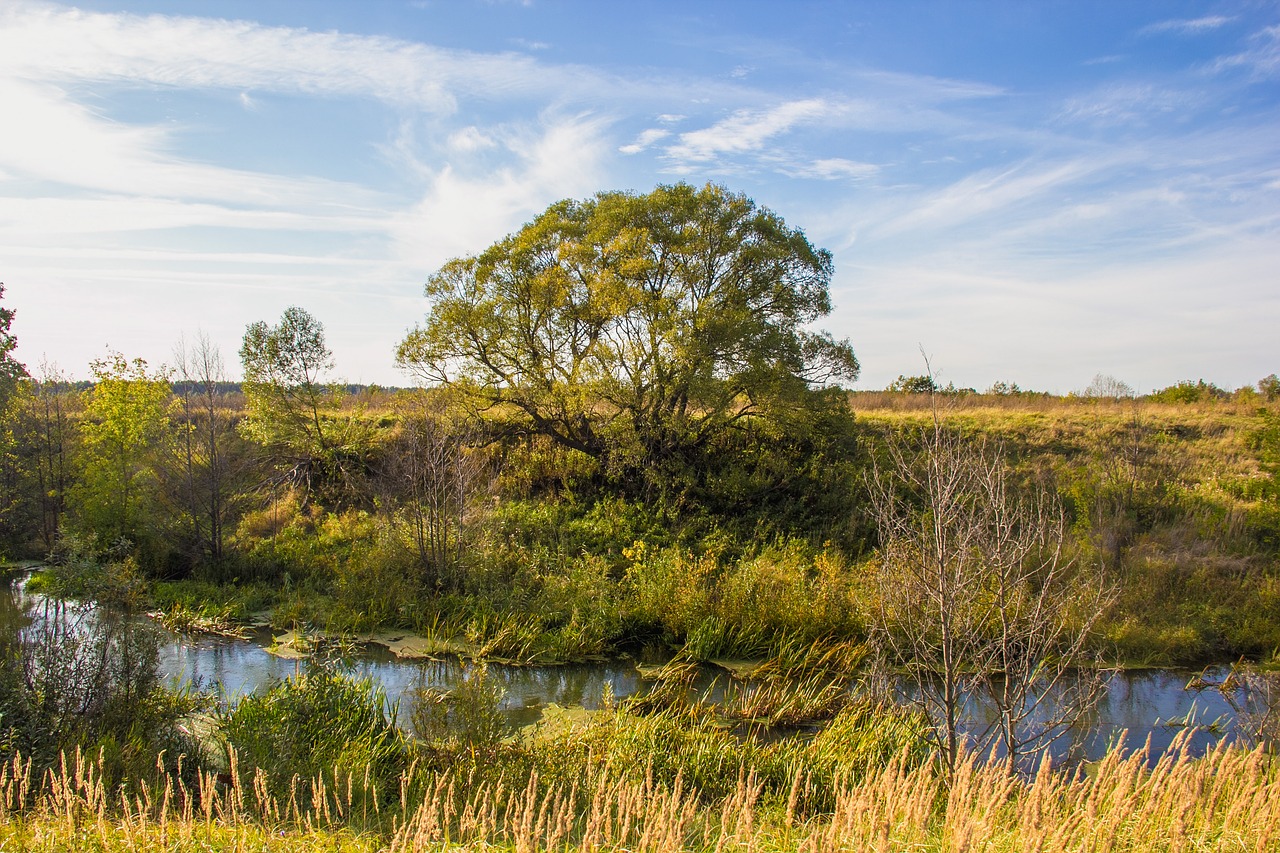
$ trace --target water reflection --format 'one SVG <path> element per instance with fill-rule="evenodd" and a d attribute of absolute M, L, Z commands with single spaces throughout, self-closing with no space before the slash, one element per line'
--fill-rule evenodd
<path fill-rule="evenodd" d="M 1081 757 L 1096 759 L 1114 745 L 1137 750 L 1149 741 L 1156 758 L 1192 723 L 1189 746 L 1197 754 L 1223 740 L 1237 738 L 1233 710 L 1218 692 L 1188 690 L 1185 685 L 1198 673 L 1176 670 L 1150 670 L 1107 675 L 1101 700 L 1081 726 L 1071 730 L 1053 748 L 1058 758 Z M 503 707 L 518 726 L 535 722 L 547 704 L 601 708 L 606 696 L 622 699 L 645 691 L 648 686 L 630 660 L 550 667 L 489 666 L 489 673 L 504 691 Z M 272 639 L 266 631 L 248 640 L 209 637 L 192 639 L 170 638 L 160 647 L 161 672 L 174 683 L 217 687 L 230 702 L 298 673 L 300 663 L 270 655 L 264 647 Z M 354 674 L 378 682 L 393 702 L 407 696 L 418 684 L 447 690 L 463 679 L 468 667 L 456 659 L 408 661 L 395 658 L 382 646 L 368 646 L 354 666 Z M 33 598 L 24 596 L 19 582 L 0 595 L 0 646 L 30 622 Z M 712 702 L 721 699 L 730 680 L 724 673 L 708 667 L 694 685 L 695 692 Z M 408 722 L 408 701 L 400 702 L 401 721 Z M 1208 673 L 1213 680 L 1225 676 L 1226 667 Z"/>

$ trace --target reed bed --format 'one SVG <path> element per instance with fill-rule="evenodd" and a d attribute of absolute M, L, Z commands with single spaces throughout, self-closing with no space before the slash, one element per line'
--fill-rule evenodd
<path fill-rule="evenodd" d="M 799 771 L 783 796 L 767 795 L 754 775 L 745 769 L 728 795 L 709 804 L 678 777 L 672 783 L 616 771 L 606 759 L 590 766 L 573 782 L 542 783 L 536 773 L 487 776 L 409 770 L 396 792 L 370 806 L 351 797 L 353 780 L 339 773 L 296 786 L 290 797 L 273 796 L 260 773 L 199 774 L 192 784 L 170 776 L 162 785 L 107 789 L 96 761 L 73 755 L 42 778 L 33 778 L 32 764 L 16 757 L 0 771 L 0 850 L 203 851 L 436 851 L 450 849 L 532 851 L 798 851 L 1118 851 L 1159 850 L 1272 851 L 1280 849 L 1280 765 L 1267 753 L 1223 746 L 1196 760 L 1175 749 L 1152 766 L 1147 753 L 1111 754 L 1084 774 L 1065 774 L 1045 765 L 1027 779 L 998 764 L 964 763 L 949 784 L 930 767 L 897 760 L 838 785 L 831 810 L 811 815 L 799 806 L 813 780 Z"/>

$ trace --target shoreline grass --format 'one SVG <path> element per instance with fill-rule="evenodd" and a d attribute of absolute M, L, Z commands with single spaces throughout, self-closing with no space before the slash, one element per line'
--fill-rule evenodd
<path fill-rule="evenodd" d="M 352 779 L 340 773 L 311 780 L 309 797 L 273 797 L 259 775 L 202 773 L 189 785 L 166 776 L 163 785 L 107 789 L 94 761 L 74 755 L 41 781 L 31 778 L 31 765 L 16 757 L 0 771 L 0 850 L 202 851 L 239 850 L 424 851 L 428 850 L 705 851 L 937 850 L 1052 851 L 1192 850 L 1267 851 L 1280 846 L 1280 761 L 1262 752 L 1220 746 L 1197 760 L 1175 750 L 1151 766 L 1146 752 L 1112 753 L 1085 773 L 1063 773 L 1045 764 L 1027 779 L 998 764 L 964 763 L 948 786 L 931 765 L 914 765 L 898 759 L 835 785 L 833 807 L 814 814 L 803 807 L 812 778 L 799 771 L 782 797 L 766 795 L 759 779 L 745 767 L 726 796 L 709 802 L 681 776 L 663 781 L 651 772 L 635 775 L 602 760 L 586 766 L 577 778 L 542 781 L 536 771 L 477 777 L 475 771 L 439 772 L 410 768 L 383 803 L 351 798 Z"/>

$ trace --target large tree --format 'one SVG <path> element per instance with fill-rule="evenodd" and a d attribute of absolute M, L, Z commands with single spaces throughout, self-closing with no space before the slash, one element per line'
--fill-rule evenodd
<path fill-rule="evenodd" d="M 778 215 L 723 187 L 677 184 L 642 195 L 609 191 L 584 201 L 564 200 L 480 254 L 448 261 L 425 285 L 432 307 L 425 324 L 412 331 L 398 347 L 397 362 L 424 380 L 456 389 L 475 411 L 516 430 L 538 434 L 595 458 L 614 471 L 646 470 L 701 453 L 730 430 L 749 430 L 805 409 L 817 400 L 816 388 L 858 375 L 858 363 L 849 344 L 805 327 L 830 312 L 831 253 L 812 246 L 800 230 L 789 228 Z"/>

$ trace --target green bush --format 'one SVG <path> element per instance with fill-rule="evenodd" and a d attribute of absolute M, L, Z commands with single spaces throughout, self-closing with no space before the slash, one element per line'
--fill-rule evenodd
<path fill-rule="evenodd" d="M 481 664 L 470 669 L 453 690 L 445 691 L 419 684 L 412 692 L 410 712 L 413 731 L 417 736 L 438 746 L 492 749 L 512 732 L 509 717 L 500 709 L 504 694 L 499 683 L 489 675 L 487 666 Z"/>
<path fill-rule="evenodd" d="M 240 771 L 251 778 L 255 769 L 262 770 L 273 793 L 287 795 L 296 784 L 308 796 L 316 779 L 323 778 L 354 786 L 356 800 L 367 801 L 376 794 L 386 798 L 398 794 L 395 782 L 408 764 L 408 743 L 394 724 L 395 708 L 389 707 L 384 692 L 367 681 L 354 679 L 324 667 L 311 667 L 307 672 L 279 683 L 264 692 L 245 697 L 224 714 L 220 724 L 228 746 L 235 751 Z"/>
<path fill-rule="evenodd" d="M 1149 395 L 1148 399 L 1155 402 L 1187 404 L 1227 399 L 1231 395 L 1223 389 L 1202 379 L 1195 382 L 1188 380 L 1183 380 Z"/>
<path fill-rule="evenodd" d="M 805 543 L 794 541 L 778 546 L 769 546 L 735 560 L 723 560 L 716 550 L 697 555 L 677 548 L 657 550 L 640 541 L 625 552 L 632 561 L 626 572 L 626 589 L 630 596 L 623 613 L 627 622 L 634 627 L 652 626 L 659 629 L 671 645 L 684 645 L 686 653 L 697 659 L 767 656 L 782 638 L 816 639 L 832 635 L 857 636 L 862 630 L 853 607 L 855 590 L 849 569 L 838 554 L 828 549 L 814 555 Z"/>
<path fill-rule="evenodd" d="M 153 778 L 159 753 L 165 753 L 165 767 L 175 769 L 179 755 L 185 755 L 189 773 L 205 764 L 204 748 L 179 725 L 185 717 L 209 706 L 209 698 L 192 691 L 174 691 L 164 687 L 158 667 L 159 632 L 152 624 L 79 605 L 50 602 L 25 627 L 3 626 L 0 638 L 0 761 L 11 759 L 17 751 L 35 762 L 37 769 L 56 767 L 61 755 L 79 750 L 91 755 L 102 754 L 109 784 Z"/>

